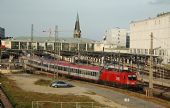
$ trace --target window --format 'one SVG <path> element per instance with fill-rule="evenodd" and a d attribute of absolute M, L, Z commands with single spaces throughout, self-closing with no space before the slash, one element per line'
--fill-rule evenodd
<path fill-rule="evenodd" d="M 94 76 L 94 73 L 96 72 L 92 72 L 92 76 Z"/>
<path fill-rule="evenodd" d="M 70 68 L 70 72 L 73 72 L 73 70 L 74 69 Z"/>
<path fill-rule="evenodd" d="M 145 54 L 148 54 L 148 50 L 146 48 L 145 50 Z"/>
<path fill-rule="evenodd" d="M 93 76 L 93 72 L 90 72 L 90 76 Z"/>
<path fill-rule="evenodd" d="M 59 65 L 58 70 L 62 70 L 62 67 L 60 66 Z"/>
<path fill-rule="evenodd" d="M 64 69 L 62 70 L 67 71 L 67 67 L 63 67 Z"/>
<path fill-rule="evenodd" d="M 136 80 L 136 75 L 128 75 L 128 80 Z"/>
<path fill-rule="evenodd" d="M 78 74 L 81 74 L 81 71 L 83 70 L 79 70 Z"/>
<path fill-rule="evenodd" d="M 76 73 L 76 69 L 73 69 L 73 73 Z"/>
<path fill-rule="evenodd" d="M 50 65 L 50 68 L 54 68 L 54 65 Z"/>
<path fill-rule="evenodd" d="M 96 71 L 95 73 L 94 71 L 92 76 L 96 76 Z"/>

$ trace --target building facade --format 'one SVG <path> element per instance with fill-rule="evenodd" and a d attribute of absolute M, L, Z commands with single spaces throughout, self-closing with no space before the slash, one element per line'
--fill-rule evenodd
<path fill-rule="evenodd" d="M 0 39 L 5 38 L 5 29 L 1 27 L 0 28 Z"/>
<path fill-rule="evenodd" d="M 140 54 L 149 54 L 149 52 L 151 41 L 151 33 L 153 33 L 153 41 L 154 55 L 160 56 L 163 60 L 163 63 L 167 63 L 170 62 L 170 12 L 166 13 L 158 14 L 156 17 L 138 21 L 132 21 L 130 24 L 130 43 L 131 41 L 130 46 L 131 50 L 130 51 L 131 53 Z"/>
<path fill-rule="evenodd" d="M 129 39 L 127 39 L 128 35 L 129 34 L 127 29 L 113 28 L 115 29 L 106 30 L 103 41 L 105 49 L 106 48 L 127 48 L 125 47 L 129 45 L 126 45 L 127 43 L 130 44 L 130 42 L 125 42 Z"/>

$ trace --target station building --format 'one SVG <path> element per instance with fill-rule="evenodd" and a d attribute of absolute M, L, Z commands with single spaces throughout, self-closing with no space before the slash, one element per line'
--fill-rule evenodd
<path fill-rule="evenodd" d="M 15 50 L 32 50 L 30 49 L 38 50 L 42 50 L 53 51 L 55 48 L 56 46 L 56 50 L 65 51 L 93 51 L 95 50 L 94 46 L 96 41 L 94 41 L 89 39 L 81 38 L 59 38 L 56 40 L 56 44 L 55 45 L 54 37 L 51 37 L 50 41 L 48 37 L 34 37 L 33 41 L 31 41 L 30 37 L 26 37 L 22 36 L 24 37 L 14 37 L 16 38 L 2 40 L 2 45 L 3 45 L 7 48 Z"/>
<path fill-rule="evenodd" d="M 142 20 L 136 21 L 132 21 L 130 24 L 130 53 L 136 54 L 140 54 L 149 55 L 149 51 L 151 42 L 151 33 L 153 33 L 153 41 L 154 55 L 159 56 L 163 59 L 163 63 L 165 63 L 165 64 L 170 62 L 170 12 L 166 13 L 163 13 L 159 14 L 155 17 Z"/>

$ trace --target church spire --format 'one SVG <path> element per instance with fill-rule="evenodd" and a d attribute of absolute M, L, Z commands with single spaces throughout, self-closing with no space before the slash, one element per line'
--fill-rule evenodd
<path fill-rule="evenodd" d="M 77 16 L 75 24 L 74 33 L 74 38 L 80 38 L 81 37 L 81 33 L 79 21 L 79 16 L 77 12 Z"/>
<path fill-rule="evenodd" d="M 76 21 L 79 21 L 79 16 L 77 12 L 77 17 Z"/>

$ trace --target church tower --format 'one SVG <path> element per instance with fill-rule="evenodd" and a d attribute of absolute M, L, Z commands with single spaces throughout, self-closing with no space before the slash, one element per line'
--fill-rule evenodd
<path fill-rule="evenodd" d="M 81 33 L 79 21 L 79 16 L 77 12 L 77 16 L 75 24 L 74 33 L 74 38 L 81 38 Z"/>

